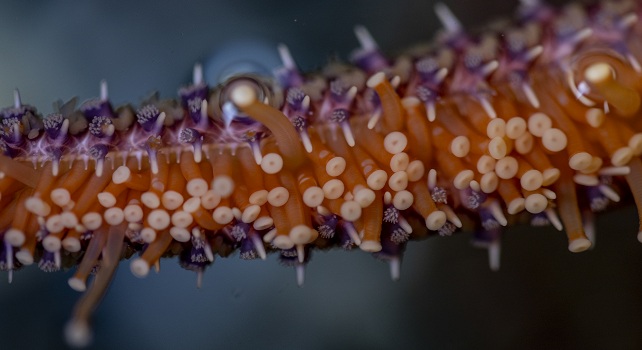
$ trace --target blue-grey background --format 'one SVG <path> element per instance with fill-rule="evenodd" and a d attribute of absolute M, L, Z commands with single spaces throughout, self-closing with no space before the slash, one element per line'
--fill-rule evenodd
<path fill-rule="evenodd" d="M 577 255 L 567 252 L 565 235 L 550 229 L 513 228 L 505 234 L 501 270 L 495 274 L 488 270 L 486 252 L 469 246 L 470 233 L 411 243 L 402 264 L 402 279 L 390 282 L 387 265 L 360 251 L 316 252 L 307 270 L 305 287 L 296 287 L 294 270 L 280 266 L 273 255 L 266 261 L 242 261 L 236 256 L 218 260 L 205 274 L 202 290 L 195 289 L 196 275 L 179 268 L 175 260 L 163 260 L 161 273 L 141 280 L 132 276 L 125 261 L 95 316 L 95 349 L 174 349 L 178 348 L 259 349 L 544 348 L 640 348 L 642 319 L 642 246 L 636 241 L 637 216 L 631 207 L 599 217 L 596 249 Z M 164 96 L 175 96 L 177 87 L 190 81 L 192 63 L 203 61 L 210 84 L 228 70 L 270 70 L 278 63 L 275 46 L 280 42 L 286 43 L 304 71 L 321 67 L 333 54 L 344 58 L 357 44 L 351 29 L 356 24 L 366 24 L 384 51 L 393 54 L 415 43 L 430 39 L 438 26 L 432 11 L 433 1 L 192 1 L 115 1 L 105 2 L 4 1 L 0 5 L 0 107 L 12 104 L 12 89 L 19 88 L 25 101 L 48 113 L 54 100 L 80 96 L 80 100 L 98 95 L 98 80 L 107 78 L 113 103 L 137 102 L 156 89 Z M 6 273 L 0 274 L 0 349 L 63 349 L 62 328 L 78 295 L 66 285 L 71 272 L 45 274 L 33 266 L 16 273 L 13 284 L 6 283 Z M 516 5 L 503 0 L 483 1 L 446 0 L 467 26 L 474 28 L 496 17 L 509 16 Z"/>

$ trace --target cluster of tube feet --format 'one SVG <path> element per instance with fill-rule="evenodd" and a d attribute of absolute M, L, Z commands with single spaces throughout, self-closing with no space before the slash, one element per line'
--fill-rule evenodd
<path fill-rule="evenodd" d="M 68 285 L 85 292 L 89 275 L 95 274 L 94 282 L 77 306 L 66 333 L 72 344 L 83 344 L 89 339 L 89 315 L 103 294 L 121 258 L 130 258 L 131 273 L 143 278 L 165 255 L 179 255 L 181 266 L 200 273 L 219 255 L 224 257 L 238 250 L 242 259 L 266 258 L 267 252 L 276 251 L 285 264 L 296 267 L 299 284 L 312 248 L 357 247 L 390 262 L 392 277 L 398 279 L 400 257 L 407 241 L 434 233 L 448 236 L 464 225 L 474 232 L 474 242 L 489 248 L 491 269 L 498 268 L 501 227 L 526 219 L 534 225 L 551 225 L 567 234 L 569 251 L 580 252 L 590 248 L 594 213 L 631 196 L 642 210 L 642 121 L 639 102 L 642 91 L 642 23 L 638 21 L 642 8 L 636 1 L 610 1 L 588 7 L 573 5 L 559 11 L 537 1 L 523 1 L 517 21 L 475 37 L 467 35 L 445 5 L 435 9 L 445 27 L 433 46 L 416 48 L 391 60 L 383 56 L 365 27 L 354 29 L 361 46 L 351 57 L 352 65 L 334 62 L 316 74 L 301 74 L 286 46 L 278 46 L 284 66 L 276 70 L 274 78 L 241 74 L 212 89 L 203 82 L 201 67 L 196 64 L 193 84 L 179 90 L 179 100 L 161 100 L 155 95 L 136 108 L 127 105 L 114 109 L 109 101 L 106 82 L 101 82 L 101 97 L 76 106 L 76 100 L 58 104 L 58 111 L 43 117 L 31 106 L 23 104 L 16 90 L 14 106 L 1 110 L 0 156 L 0 269 L 11 271 L 36 262 L 45 272 L 76 266 Z"/>

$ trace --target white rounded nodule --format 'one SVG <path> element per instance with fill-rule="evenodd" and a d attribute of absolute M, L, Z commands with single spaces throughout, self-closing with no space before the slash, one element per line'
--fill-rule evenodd
<path fill-rule="evenodd" d="M 256 91 L 250 86 L 246 84 L 240 84 L 236 86 L 231 92 L 230 97 L 233 103 L 240 107 L 245 107 L 250 105 L 256 101 L 257 97 Z"/>
<path fill-rule="evenodd" d="M 149 264 L 144 260 L 140 258 L 136 258 L 138 259 L 133 260 L 130 265 L 130 269 L 133 275 L 139 278 L 141 278 L 145 277 L 149 274 L 150 268 Z"/>
<path fill-rule="evenodd" d="M 78 292 L 84 292 L 86 289 L 86 285 L 85 281 L 75 277 L 73 277 L 68 280 L 68 285 L 74 290 Z"/>
<path fill-rule="evenodd" d="M 367 241 L 362 241 L 360 245 L 359 246 L 360 249 L 366 252 L 372 252 L 370 253 L 378 252 L 382 250 L 382 246 L 380 242 L 369 240 L 365 240 Z"/>

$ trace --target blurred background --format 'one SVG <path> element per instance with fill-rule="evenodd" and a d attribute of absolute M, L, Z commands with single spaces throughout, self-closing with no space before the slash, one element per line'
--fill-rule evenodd
<path fill-rule="evenodd" d="M 196 289 L 196 274 L 180 269 L 175 259 L 162 261 L 161 273 L 142 280 L 132 276 L 125 261 L 94 318 L 95 340 L 92 349 L 137 349 L 212 348 L 259 349 L 524 348 L 640 348 L 642 320 L 642 246 L 635 240 L 638 220 L 634 208 L 628 207 L 598 217 L 596 249 L 576 255 L 568 252 L 565 234 L 550 229 L 512 228 L 504 234 L 501 271 L 493 273 L 488 268 L 486 251 L 470 247 L 470 233 L 410 243 L 403 261 L 400 281 L 391 282 L 387 265 L 360 251 L 316 252 L 307 268 L 305 286 L 297 288 L 294 270 L 279 265 L 275 255 L 265 261 L 241 261 L 237 255 L 217 261 L 204 275 L 203 288 Z M 190 82 L 193 63 L 202 62 L 210 85 L 230 71 L 269 72 L 279 64 L 275 45 L 285 43 L 304 72 L 320 68 L 333 56 L 345 58 L 357 44 L 351 29 L 361 23 L 369 29 L 384 52 L 392 55 L 414 44 L 431 39 L 438 27 L 432 1 L 278 1 L 137 1 L 120 0 L 107 2 L 4 1 L 0 6 L 0 106 L 12 105 L 12 90 L 19 87 L 24 102 L 34 105 L 44 114 L 52 112 L 52 101 L 79 96 L 81 101 L 98 95 L 99 80 L 107 79 L 114 104 L 136 103 L 157 89 L 164 97 L 174 97 L 179 86 Z M 62 330 L 79 295 L 66 285 L 72 271 L 47 274 L 32 266 L 15 273 L 12 285 L 7 284 L 5 272 L 0 274 L 0 349 L 65 349 Z M 482 1 L 444 0 L 468 28 L 476 28 L 495 18 L 511 16 L 518 3 L 502 0 Z"/>

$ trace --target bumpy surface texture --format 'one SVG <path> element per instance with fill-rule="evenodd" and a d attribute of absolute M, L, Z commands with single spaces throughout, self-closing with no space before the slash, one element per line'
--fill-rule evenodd
<path fill-rule="evenodd" d="M 193 84 L 180 89 L 177 101 L 153 97 L 137 106 L 112 107 L 105 82 L 101 83 L 101 97 L 78 105 L 74 99 L 58 106 L 58 113 L 41 116 L 16 93 L 14 106 L 1 110 L 0 143 L 0 226 L 3 247 L 0 251 L 0 268 L 11 271 L 35 263 L 45 272 L 76 265 L 76 273 L 68 282 L 74 290 L 85 291 L 89 274 L 96 274 L 94 283 L 77 307 L 67 335 L 72 343 L 83 344 L 88 340 L 88 317 L 103 293 L 121 259 L 139 253 L 129 264 L 134 275 L 144 277 L 163 255 L 180 255 L 181 266 L 200 273 L 218 256 L 227 256 L 238 250 L 242 259 L 263 258 L 272 250 L 279 253 L 283 263 L 296 267 L 300 284 L 312 248 L 358 247 L 390 262 L 393 279 L 398 276 L 400 256 L 407 241 L 432 234 L 449 235 L 463 227 L 474 231 L 474 242 L 489 249 L 491 268 L 498 268 L 501 227 L 526 219 L 533 225 L 552 225 L 567 234 L 569 251 L 580 252 L 591 247 L 593 213 L 631 197 L 642 210 L 642 121 L 640 109 L 642 89 L 642 6 L 636 1 L 611 1 L 588 7 L 576 5 L 557 10 L 535 1 L 524 1 L 516 20 L 477 37 L 468 36 L 445 6 L 436 7 L 445 29 L 431 46 L 410 51 L 392 60 L 384 57 L 364 27 L 354 28 L 361 45 L 351 56 L 352 65 L 334 62 L 317 74 L 301 74 L 285 45 L 278 48 L 283 61 L 274 78 L 245 75 L 235 76 L 216 88 L 203 83 L 200 65 L 195 66 Z"/>

